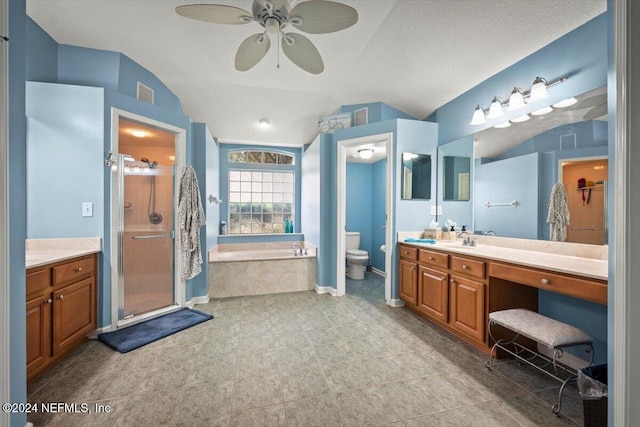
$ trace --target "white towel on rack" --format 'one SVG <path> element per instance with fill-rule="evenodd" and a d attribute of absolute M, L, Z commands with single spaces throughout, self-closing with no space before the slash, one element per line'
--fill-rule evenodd
<path fill-rule="evenodd" d="M 181 279 L 185 281 L 194 277 L 202 271 L 201 265 L 203 261 L 202 259 L 200 245 L 200 227 L 206 224 L 204 212 L 201 201 L 198 183 L 195 171 L 192 166 L 186 166 L 182 176 L 180 184 L 178 208 L 179 235 L 181 248 Z"/>
<path fill-rule="evenodd" d="M 570 215 L 567 202 L 567 195 L 564 187 L 562 183 L 556 183 L 553 187 L 551 193 L 548 206 L 548 213 L 547 222 L 550 226 L 550 240 L 555 241 L 565 241 L 567 236 L 567 226 L 569 225 Z"/>

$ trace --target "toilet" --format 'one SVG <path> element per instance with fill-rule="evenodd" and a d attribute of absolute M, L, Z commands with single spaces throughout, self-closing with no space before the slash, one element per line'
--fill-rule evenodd
<path fill-rule="evenodd" d="M 360 241 L 360 232 L 345 232 L 345 242 L 347 266 L 347 276 L 353 280 L 363 280 L 365 267 L 369 259 L 368 252 L 359 249 Z"/>

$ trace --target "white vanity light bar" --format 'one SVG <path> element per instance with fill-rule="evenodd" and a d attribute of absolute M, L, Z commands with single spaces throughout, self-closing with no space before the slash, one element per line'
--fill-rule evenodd
<path fill-rule="evenodd" d="M 542 77 L 536 77 L 529 92 L 524 91 L 520 88 L 514 87 L 509 98 L 509 102 L 505 102 L 500 96 L 494 96 L 491 103 L 491 108 L 487 109 L 483 107 L 479 104 L 474 110 L 472 119 L 470 125 L 479 125 L 484 124 L 489 120 L 502 117 L 503 108 L 507 107 L 508 111 L 514 111 L 522 108 L 526 105 L 526 101 L 537 101 L 548 96 L 546 90 L 569 79 L 565 76 L 550 82 Z M 541 109 L 535 111 L 541 111 Z"/>

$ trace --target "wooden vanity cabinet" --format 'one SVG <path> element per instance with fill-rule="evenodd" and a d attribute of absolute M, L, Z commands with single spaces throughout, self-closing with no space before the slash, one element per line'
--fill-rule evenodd
<path fill-rule="evenodd" d="M 32 379 L 84 341 L 87 335 L 97 327 L 97 302 L 96 295 L 97 261 L 96 254 L 78 258 L 31 269 L 27 271 L 26 281 L 27 293 L 27 381 Z"/>
<path fill-rule="evenodd" d="M 449 307 L 449 290 L 447 280 L 447 273 L 420 265 L 419 267 L 418 290 L 418 310 L 434 318 L 443 322 L 448 322 Z"/>
<path fill-rule="evenodd" d="M 417 286 L 418 280 L 418 264 L 416 263 L 417 257 L 417 250 L 414 248 L 408 248 L 401 248 L 399 266 L 399 291 L 400 297 L 407 304 L 414 306 L 417 304 L 418 292 Z"/>
<path fill-rule="evenodd" d="M 458 276 L 452 275 L 450 281 L 450 324 L 459 331 L 470 336 L 479 341 L 484 341 L 487 319 L 485 315 L 485 285 L 486 284 Z"/>

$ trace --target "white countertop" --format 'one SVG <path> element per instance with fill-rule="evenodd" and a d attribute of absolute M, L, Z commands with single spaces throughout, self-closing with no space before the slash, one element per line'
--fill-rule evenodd
<path fill-rule="evenodd" d="M 78 257 L 100 252 L 101 250 L 101 238 L 63 238 L 57 239 L 53 239 L 27 239 L 26 244 L 25 264 L 27 269 L 41 266 Z"/>
<path fill-rule="evenodd" d="M 463 247 L 461 242 L 438 241 L 434 244 L 411 242 L 406 242 L 406 244 L 414 245 L 428 249 L 440 250 L 499 261 L 558 272 L 607 281 L 608 277 L 608 261 L 604 260 L 536 251 L 495 246 L 478 243 L 476 247 Z M 403 238 L 399 243 L 405 243 Z"/>

